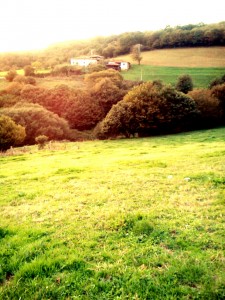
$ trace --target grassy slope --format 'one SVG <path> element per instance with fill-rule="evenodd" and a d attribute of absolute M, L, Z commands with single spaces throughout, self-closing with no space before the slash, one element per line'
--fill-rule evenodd
<path fill-rule="evenodd" d="M 221 299 L 225 296 L 224 249 L 225 149 L 224 128 L 155 138 L 61 144 L 60 149 L 45 150 L 38 152 L 33 146 L 21 155 L 0 157 L 0 217 L 1 221 L 0 228 L 0 299 L 191 299 Z"/>
<path fill-rule="evenodd" d="M 207 88 L 210 82 L 216 78 L 223 76 L 225 73 L 225 47 L 202 47 L 197 48 L 190 48 L 168 49 L 157 50 L 145 52 L 142 53 L 142 57 L 141 66 L 132 63 L 132 68 L 127 72 L 123 72 L 124 78 L 130 80 L 161 80 L 166 83 L 175 85 L 179 76 L 184 74 L 188 74 L 192 77 L 195 88 Z M 117 60 L 124 60 L 131 61 L 130 55 L 127 55 L 115 58 Z"/>
<path fill-rule="evenodd" d="M 143 58 L 141 62 L 144 65 L 158 66 L 165 67 L 187 67 L 200 68 L 198 67 L 207 68 L 215 67 L 220 68 L 225 68 L 225 47 L 197 47 L 195 48 L 185 48 L 169 49 L 165 49 L 142 52 L 141 55 Z M 130 55 L 124 55 L 115 59 L 122 59 L 126 60 L 131 61 Z"/>
<path fill-rule="evenodd" d="M 123 70 L 122 74 L 124 79 L 131 80 L 141 80 L 146 81 L 161 80 L 165 83 L 175 85 L 177 81 L 179 76 L 186 74 L 190 75 L 193 81 L 194 88 L 207 88 L 212 81 L 216 78 L 222 77 L 225 73 L 225 68 L 205 68 L 171 67 L 164 67 L 144 65 L 132 65 L 132 68 L 128 72 Z"/>

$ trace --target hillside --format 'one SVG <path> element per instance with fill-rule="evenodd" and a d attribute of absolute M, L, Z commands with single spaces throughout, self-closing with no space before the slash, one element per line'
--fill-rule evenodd
<path fill-rule="evenodd" d="M 166 49 L 162 49 L 142 52 L 141 55 L 143 58 L 141 62 L 142 65 L 161 66 L 166 67 L 194 67 L 192 68 L 202 67 L 206 68 L 210 67 L 214 67 L 225 68 L 225 47 L 197 47 L 195 48 L 184 48 Z M 132 60 L 130 55 L 126 55 L 122 56 L 115 57 L 115 60 L 122 60 L 129 61 L 132 63 L 136 63 L 132 61 Z"/>
<path fill-rule="evenodd" d="M 118 35 L 114 35 L 106 37 L 98 37 L 86 40 L 76 40 L 64 42 L 53 45 L 42 51 L 37 52 L 19 53 L 6 53 L 0 54 L 0 71 L 4 71 L 17 67 L 17 69 L 23 68 L 25 66 L 34 63 L 37 65 L 41 65 L 45 68 L 51 68 L 59 64 L 68 63 L 72 57 L 76 57 L 85 55 L 96 54 L 101 55 L 108 59 L 121 55 L 129 54 L 134 45 L 140 44 L 143 51 L 162 49 L 175 49 L 191 47 L 194 53 L 196 47 L 200 47 L 225 46 L 225 22 L 221 22 L 216 24 L 205 24 L 201 23 L 197 24 L 188 24 L 184 26 L 169 27 L 168 25 L 165 29 L 156 31 L 134 32 L 126 32 Z M 198 58 L 197 56 L 194 60 L 194 64 Z M 208 66 L 212 66 L 210 63 Z"/>
<path fill-rule="evenodd" d="M 0 258 L 0 299 L 122 299 L 224 299 L 225 292 L 224 253 L 224 213 L 225 155 L 224 128 L 154 138 L 74 143 L 52 143 L 44 150 L 38 151 L 36 146 L 13 150 L 14 156 L 0 156 L 0 220 L 1 253 Z"/>
<path fill-rule="evenodd" d="M 192 77 L 195 88 L 207 88 L 214 79 L 223 76 L 225 73 L 225 47 L 197 47 L 195 48 L 162 49 L 158 50 L 146 51 L 141 53 L 142 58 L 141 65 L 137 65 L 136 62 L 132 61 L 131 55 L 118 56 L 113 60 L 123 60 L 131 62 L 132 66 L 130 70 L 123 72 L 124 78 L 128 80 L 140 80 L 147 81 L 160 80 L 169 84 L 175 85 L 179 76 L 186 74 L 190 75 Z"/>

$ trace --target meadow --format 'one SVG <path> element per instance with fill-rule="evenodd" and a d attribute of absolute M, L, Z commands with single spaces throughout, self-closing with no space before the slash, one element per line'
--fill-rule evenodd
<path fill-rule="evenodd" d="M 175 86 L 178 80 L 179 76 L 186 74 L 191 76 L 193 82 L 194 88 L 208 88 L 210 83 L 215 79 L 222 77 L 225 73 L 225 68 L 206 67 L 208 68 L 192 67 L 166 67 L 158 66 L 142 65 L 133 64 L 130 70 L 122 72 L 124 79 L 138 81 L 138 80 L 149 81 L 160 80 L 165 83 Z"/>
<path fill-rule="evenodd" d="M 141 54 L 142 58 L 140 66 L 133 62 L 130 55 L 126 55 L 115 58 L 115 60 L 120 60 L 131 61 L 132 67 L 127 73 L 126 71 L 122 73 L 124 78 L 128 80 L 140 80 L 147 81 L 160 80 L 168 84 L 175 85 L 180 75 L 188 74 L 192 77 L 194 88 L 208 88 L 209 84 L 216 78 L 222 77 L 225 73 L 225 47 L 198 47 L 194 48 L 163 49 L 143 52 Z"/>
<path fill-rule="evenodd" d="M 65 143 L 51 143 L 42 150 L 38 150 L 36 146 L 13 149 L 0 157 L 0 299 L 150 299 L 225 299 L 224 251 L 225 239 L 224 223 L 225 187 L 225 128 L 220 128 L 159 137 Z"/>
<path fill-rule="evenodd" d="M 144 51 L 140 53 L 142 58 L 141 63 L 144 65 L 167 67 L 194 68 L 225 68 L 225 47 L 196 47 L 192 48 L 175 48 L 163 49 L 148 51 Z M 124 60 L 132 62 L 131 55 L 125 55 L 116 58 L 116 60 Z"/>

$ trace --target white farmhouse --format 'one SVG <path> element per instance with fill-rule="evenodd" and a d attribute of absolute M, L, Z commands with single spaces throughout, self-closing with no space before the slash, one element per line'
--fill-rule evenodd
<path fill-rule="evenodd" d="M 96 64 L 100 61 L 103 60 L 103 57 L 98 55 L 94 55 L 92 56 L 88 56 L 75 58 L 71 58 L 70 63 L 72 64 L 70 65 L 75 65 L 79 66 L 86 67 L 92 64 Z"/>
<path fill-rule="evenodd" d="M 70 59 L 71 65 L 75 65 L 85 67 L 89 66 L 91 64 L 97 64 L 98 61 L 96 59 L 86 58 L 73 58 L 71 60 Z"/>

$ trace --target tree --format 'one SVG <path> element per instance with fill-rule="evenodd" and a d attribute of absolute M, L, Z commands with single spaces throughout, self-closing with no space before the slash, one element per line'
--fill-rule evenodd
<path fill-rule="evenodd" d="M 80 90 L 82 91 L 74 91 L 74 92 L 71 96 L 64 109 L 63 117 L 69 122 L 71 128 L 81 130 L 88 130 L 93 128 L 103 117 L 103 113 L 98 101 L 92 96 L 87 92 Z"/>
<path fill-rule="evenodd" d="M 13 82 L 17 82 L 24 85 L 26 84 L 35 85 L 36 83 L 36 81 L 34 77 L 28 76 L 18 75 L 14 78 Z"/>
<path fill-rule="evenodd" d="M 141 51 L 141 46 L 142 45 L 138 44 L 134 46 L 133 45 L 131 52 L 131 56 L 134 61 L 138 62 L 139 66 L 141 61 L 142 60 Z"/>
<path fill-rule="evenodd" d="M 98 102 L 103 112 L 103 116 L 105 116 L 114 104 L 115 104 L 123 98 L 124 94 L 123 90 L 118 88 L 111 79 L 106 77 L 102 79 L 95 84 L 91 90 L 91 94 L 97 103 Z"/>
<path fill-rule="evenodd" d="M 10 117 L 2 115 L 0 115 L 0 150 L 6 150 L 12 146 L 17 146 L 22 144 L 24 140 L 26 135 L 25 132 L 25 128 L 15 123 Z"/>
<path fill-rule="evenodd" d="M 123 101 L 119 101 L 116 105 L 113 106 L 103 121 L 98 124 L 95 129 L 95 134 L 98 138 L 103 139 L 107 138 L 108 137 L 115 137 L 121 134 L 128 138 L 129 138 L 133 135 L 138 131 L 138 124 L 136 119 L 135 118 L 135 105 L 132 103 L 127 102 Z"/>
<path fill-rule="evenodd" d="M 209 85 L 209 89 L 212 89 L 214 86 L 219 85 L 225 83 L 225 73 L 222 77 L 218 78 L 217 78 L 212 81 L 211 82 Z"/>
<path fill-rule="evenodd" d="M 178 79 L 178 81 L 176 85 L 176 89 L 179 91 L 184 93 L 187 94 L 188 92 L 193 90 L 193 84 L 192 79 L 190 75 L 181 75 Z"/>
<path fill-rule="evenodd" d="M 13 82 L 9 84 L 5 89 L 5 91 L 9 94 L 16 96 L 20 96 L 21 91 L 23 87 L 23 84 L 22 84 L 18 82 Z"/>
<path fill-rule="evenodd" d="M 189 92 L 188 95 L 189 96 L 194 100 L 200 113 L 198 118 L 196 122 L 197 128 L 211 128 L 219 125 L 221 121 L 221 110 L 219 106 L 219 101 L 216 97 L 212 95 L 212 92 L 208 89 L 196 89 L 194 90 Z"/>
<path fill-rule="evenodd" d="M 34 71 L 35 72 L 34 66 L 33 68 L 31 65 L 28 65 L 24 67 L 24 75 L 27 76 L 34 76 L 35 75 Z"/>
<path fill-rule="evenodd" d="M 41 106 L 37 104 L 27 103 L 19 103 L 9 108 L 5 108 L 1 109 L 1 113 L 11 118 L 18 124 L 26 128 L 26 137 L 23 144 L 35 144 L 35 138 L 40 135 L 45 135 L 51 140 L 58 140 L 67 139 L 69 135 L 70 130 L 67 121 L 61 118 L 57 115 L 47 110 Z"/>
<path fill-rule="evenodd" d="M 5 77 L 6 80 L 10 82 L 12 82 L 17 75 L 17 72 L 14 70 L 9 70 Z"/>
<path fill-rule="evenodd" d="M 48 137 L 45 135 L 40 135 L 36 137 L 35 140 L 38 145 L 38 148 L 39 150 L 44 149 L 45 146 L 48 141 Z"/>
<path fill-rule="evenodd" d="M 130 136 L 137 133 L 141 136 L 148 136 L 154 134 L 169 133 L 189 129 L 198 114 L 198 111 L 194 100 L 180 92 L 169 86 L 163 85 L 159 82 L 147 82 L 133 88 L 123 99 L 123 100 L 114 105 L 105 118 L 99 126 L 99 134 L 108 135 L 124 134 L 126 136 Z"/>
<path fill-rule="evenodd" d="M 225 124 L 225 83 L 219 85 L 217 85 L 212 88 L 211 92 L 212 96 L 216 97 L 218 99 L 219 103 L 219 107 L 220 107 L 223 118 L 223 124 Z"/>

